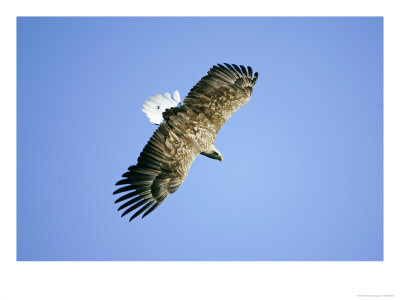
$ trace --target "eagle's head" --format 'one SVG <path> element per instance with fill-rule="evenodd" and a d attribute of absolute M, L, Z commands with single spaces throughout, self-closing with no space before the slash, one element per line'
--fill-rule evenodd
<path fill-rule="evenodd" d="M 213 145 L 206 151 L 202 152 L 201 153 L 201 154 L 213 159 L 219 160 L 221 162 L 223 161 L 223 157 L 222 155 L 217 148 Z"/>

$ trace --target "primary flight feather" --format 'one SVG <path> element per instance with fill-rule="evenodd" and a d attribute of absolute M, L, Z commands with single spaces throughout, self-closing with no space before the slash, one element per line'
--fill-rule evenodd
<path fill-rule="evenodd" d="M 178 106 L 180 102 L 179 91 L 174 91 L 173 99 L 169 93 L 154 96 L 144 103 L 143 110 L 152 123 L 160 124 L 139 156 L 137 164 L 128 168 L 128 172 L 122 174 L 124 178 L 115 184 L 124 186 L 116 190 L 114 194 L 126 192 L 126 194 L 117 199 L 115 203 L 125 202 L 117 210 L 124 210 L 123 216 L 137 209 L 135 213 L 131 216 L 130 221 L 142 213 L 142 219 L 160 205 L 167 196 L 175 192 L 185 179 L 192 163 L 199 154 L 222 161 L 222 155 L 214 145 L 215 138 L 223 124 L 231 117 L 233 113 L 245 104 L 250 98 L 258 77 L 258 73 L 253 71 L 251 67 L 238 66 L 234 64 L 219 64 L 212 67 L 208 72 L 190 91 L 184 100 L 182 105 Z"/>

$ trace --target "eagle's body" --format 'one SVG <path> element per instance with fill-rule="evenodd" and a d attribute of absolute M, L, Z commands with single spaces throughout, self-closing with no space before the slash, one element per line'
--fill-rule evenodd
<path fill-rule="evenodd" d="M 129 171 L 123 175 L 124 179 L 118 182 L 117 185 L 126 185 L 113 193 L 130 191 L 115 202 L 126 201 L 118 210 L 126 208 L 124 215 L 140 207 L 141 207 L 131 218 L 131 220 L 145 211 L 143 217 L 158 207 L 168 195 L 175 192 L 187 176 L 190 167 L 197 155 L 202 154 L 212 158 L 222 160 L 222 156 L 214 145 L 216 136 L 222 126 L 236 110 L 243 106 L 249 100 L 258 76 L 257 72 L 253 75 L 252 69 L 225 64 L 226 66 L 219 65 L 211 68 L 207 75 L 200 80 L 191 90 L 180 107 L 174 107 L 174 104 L 161 113 L 164 120 L 155 132 L 139 156 L 137 165 L 129 167 Z M 158 119 L 154 112 L 148 110 L 147 114 L 152 121 L 151 117 Z M 156 109 L 160 109 L 159 104 Z"/>

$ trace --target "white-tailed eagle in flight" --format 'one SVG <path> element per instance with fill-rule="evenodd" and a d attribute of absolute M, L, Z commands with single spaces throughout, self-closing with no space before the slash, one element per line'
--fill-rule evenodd
<path fill-rule="evenodd" d="M 251 96 L 259 73 L 254 73 L 251 67 L 238 66 L 234 64 L 219 64 L 210 69 L 207 74 L 189 92 L 182 105 L 178 105 L 180 101 L 179 91 L 174 91 L 173 99 L 169 93 L 163 95 L 157 94 L 144 103 L 143 110 L 153 124 L 160 124 L 139 156 L 137 164 L 129 167 L 127 172 L 122 175 L 123 179 L 115 184 L 124 186 L 116 190 L 114 194 L 128 192 L 116 200 L 115 204 L 125 201 L 117 210 L 124 210 L 122 216 L 138 209 L 131 217 L 129 222 L 144 212 L 142 219 L 160 205 L 168 195 L 174 193 L 179 187 L 187 176 L 189 169 L 195 158 L 200 154 L 222 161 L 222 155 L 214 145 L 215 138 L 223 124 L 231 117 L 234 112 L 247 103 Z"/>

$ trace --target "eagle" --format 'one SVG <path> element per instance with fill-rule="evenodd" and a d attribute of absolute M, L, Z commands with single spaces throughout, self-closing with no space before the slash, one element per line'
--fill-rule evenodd
<path fill-rule="evenodd" d="M 180 103 L 179 91 L 175 91 L 172 98 L 169 93 L 155 95 L 143 104 L 143 110 L 151 122 L 159 126 L 154 133 L 140 154 L 136 164 L 129 167 L 127 172 L 122 175 L 123 179 L 115 184 L 120 187 L 113 194 L 125 193 L 114 202 L 120 204 L 118 211 L 123 210 L 122 217 L 131 212 L 138 209 L 128 220 L 131 221 L 142 213 L 143 218 L 157 208 L 169 194 L 174 193 L 184 181 L 195 158 L 200 154 L 222 162 L 223 158 L 219 150 L 215 147 L 214 142 L 221 127 L 237 110 L 249 101 L 259 73 L 253 71 L 251 67 L 247 67 L 224 63 L 215 65 L 207 73 L 189 92 L 184 101 Z"/>

